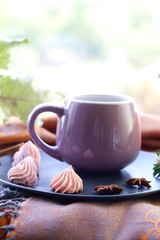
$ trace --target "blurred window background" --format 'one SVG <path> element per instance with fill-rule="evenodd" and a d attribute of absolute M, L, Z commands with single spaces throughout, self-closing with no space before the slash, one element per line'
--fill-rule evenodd
<path fill-rule="evenodd" d="M 41 102 L 45 102 L 62 103 L 65 98 L 75 94 L 96 93 L 117 93 L 130 95 L 134 97 L 140 111 L 160 114 L 160 27 L 160 0 L 120 0 L 49 0 L 0 0 L 0 102 L 0 109 L 1 119 L 13 115 L 17 116 L 25 120 L 32 107 Z"/>

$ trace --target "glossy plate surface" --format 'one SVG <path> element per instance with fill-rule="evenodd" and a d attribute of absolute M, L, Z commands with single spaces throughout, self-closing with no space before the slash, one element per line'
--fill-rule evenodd
<path fill-rule="evenodd" d="M 39 170 L 39 179 L 34 187 L 27 187 L 20 185 L 11 183 L 7 178 L 7 173 L 10 168 L 12 164 L 12 156 L 9 155 L 4 157 L 0 158 L 0 181 L 10 187 L 19 189 L 35 195 L 47 196 L 51 198 L 65 199 L 80 200 L 113 200 L 126 198 L 130 198 L 150 195 L 160 191 L 160 179 L 153 177 L 153 166 L 156 162 L 156 154 L 142 151 L 140 153 L 136 160 L 130 165 L 124 169 L 117 173 L 111 174 L 106 173 L 101 175 L 77 172 L 82 179 L 83 180 L 84 188 L 83 192 L 76 194 L 68 194 L 56 193 L 50 190 L 50 186 L 49 188 L 51 178 L 59 172 L 68 166 L 68 164 L 59 161 L 49 156 L 45 152 L 40 151 L 42 159 Z M 111 184 L 117 184 L 123 188 L 123 190 L 120 194 L 116 195 L 99 195 L 94 191 L 94 187 L 98 185 L 108 185 Z M 151 188 L 144 188 L 130 187 L 125 184 L 125 180 L 133 177 L 144 177 L 151 182 Z"/>

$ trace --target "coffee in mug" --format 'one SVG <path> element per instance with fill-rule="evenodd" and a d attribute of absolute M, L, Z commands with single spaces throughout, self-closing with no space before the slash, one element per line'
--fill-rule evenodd
<path fill-rule="evenodd" d="M 72 165 L 76 170 L 95 172 L 99 173 L 104 172 L 113 172 L 118 171 L 124 168 L 135 160 L 140 150 L 141 144 L 141 132 L 139 115 L 133 98 L 125 95 L 112 95 L 90 94 L 88 95 L 78 95 L 66 100 L 63 106 L 57 106 L 51 103 L 49 104 L 40 104 L 33 109 L 28 117 L 28 130 L 33 141 L 37 145 L 44 151 L 51 156 Z M 39 114 L 45 112 L 52 112 L 57 114 L 59 119 L 58 122 L 56 136 L 56 146 L 51 146 L 45 143 L 36 133 L 34 127 L 36 119 Z"/>

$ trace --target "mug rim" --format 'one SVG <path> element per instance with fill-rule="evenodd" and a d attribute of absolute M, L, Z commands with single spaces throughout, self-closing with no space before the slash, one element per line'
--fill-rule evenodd
<path fill-rule="evenodd" d="M 128 95 L 120 94 L 81 94 L 77 95 L 74 95 L 74 96 L 70 98 L 70 100 L 79 103 L 98 104 L 122 104 L 135 103 L 134 98 Z"/>

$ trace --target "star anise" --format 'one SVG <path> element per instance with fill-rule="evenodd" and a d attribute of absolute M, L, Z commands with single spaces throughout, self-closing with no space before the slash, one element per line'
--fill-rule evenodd
<path fill-rule="evenodd" d="M 110 184 L 112 185 L 101 185 L 94 187 L 94 189 L 98 194 L 105 195 L 109 195 L 120 194 L 118 193 L 122 192 L 123 188 L 115 184 Z"/>
<path fill-rule="evenodd" d="M 151 187 L 150 182 L 152 181 L 149 181 L 145 178 L 131 178 L 125 181 L 128 185 L 132 186 L 145 187 L 150 188 Z"/>

